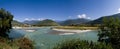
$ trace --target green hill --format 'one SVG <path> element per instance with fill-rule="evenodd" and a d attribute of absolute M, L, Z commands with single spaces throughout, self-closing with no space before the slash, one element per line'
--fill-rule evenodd
<path fill-rule="evenodd" d="M 54 21 L 49 19 L 45 19 L 45 20 L 40 21 L 33 25 L 38 26 L 55 26 L 60 25 Z"/>
<path fill-rule="evenodd" d="M 103 19 L 106 18 L 120 18 L 120 13 L 116 14 L 107 16 L 104 16 L 92 21 L 86 23 L 89 24 L 102 24 L 103 23 Z"/>
<path fill-rule="evenodd" d="M 15 20 L 12 21 L 12 26 L 23 26 L 24 24 Z"/>
<path fill-rule="evenodd" d="M 92 20 L 81 18 L 77 19 L 71 19 L 60 22 L 61 25 L 71 25 L 78 24 L 82 24 L 90 21 Z"/>

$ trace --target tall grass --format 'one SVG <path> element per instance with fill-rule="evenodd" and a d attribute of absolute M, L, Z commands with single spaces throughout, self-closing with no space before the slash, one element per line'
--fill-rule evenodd
<path fill-rule="evenodd" d="M 83 40 L 76 39 L 72 39 L 70 40 L 66 40 L 56 44 L 56 46 L 52 49 L 113 49 L 110 44 L 100 43 L 96 43 L 90 42 Z"/>
<path fill-rule="evenodd" d="M 30 42 L 30 40 L 26 38 L 22 38 L 11 40 L 1 37 L 0 38 L 0 49 L 34 49 L 32 42 L 31 40 Z"/>

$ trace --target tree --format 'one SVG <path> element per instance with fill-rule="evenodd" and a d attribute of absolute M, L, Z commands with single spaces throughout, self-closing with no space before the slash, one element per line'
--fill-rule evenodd
<path fill-rule="evenodd" d="M 9 12 L 2 8 L 0 10 L 0 36 L 3 37 L 8 37 L 7 31 L 8 32 L 9 32 L 9 28 L 10 30 L 12 27 L 11 23 L 13 19 L 13 15 Z"/>
<path fill-rule="evenodd" d="M 98 35 L 99 36 L 99 40 L 98 41 L 102 42 L 111 43 L 114 49 L 119 49 L 120 47 L 120 20 L 117 18 L 104 18 L 103 20 L 103 24 L 101 24 L 100 29 L 100 31 Z"/>

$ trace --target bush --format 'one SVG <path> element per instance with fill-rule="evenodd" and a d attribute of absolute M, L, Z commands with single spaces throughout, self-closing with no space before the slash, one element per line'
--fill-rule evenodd
<path fill-rule="evenodd" d="M 71 40 L 67 40 L 59 43 L 52 49 L 112 49 L 111 45 L 110 44 L 100 43 L 95 43 L 81 40 L 77 39 L 73 39 Z"/>
<path fill-rule="evenodd" d="M 13 15 L 9 12 L 2 8 L 0 10 L 0 36 L 3 37 L 8 38 L 8 36 L 7 32 L 9 32 L 9 28 L 10 30 L 12 27 L 11 23 L 13 19 Z"/>
<path fill-rule="evenodd" d="M 99 41 L 102 42 L 111 43 L 114 49 L 119 49 L 120 47 L 120 22 L 119 18 L 115 18 L 113 17 L 111 18 L 105 18 L 103 19 L 103 23 L 100 27 L 100 31 L 98 35 L 99 35 Z"/>
<path fill-rule="evenodd" d="M 20 48 L 18 49 L 33 49 L 33 46 L 32 41 L 28 40 L 30 39 L 24 38 L 22 38 L 18 40 L 18 43 L 20 44 L 18 44 Z"/>

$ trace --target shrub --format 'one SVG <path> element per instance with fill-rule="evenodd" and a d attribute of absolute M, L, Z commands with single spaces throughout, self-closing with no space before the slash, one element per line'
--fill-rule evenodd
<path fill-rule="evenodd" d="M 33 49 L 33 46 L 32 41 L 28 40 L 30 39 L 24 38 L 22 38 L 18 40 L 18 44 L 20 48 L 18 49 Z"/>
<path fill-rule="evenodd" d="M 59 43 L 52 49 L 112 49 L 111 45 L 110 44 L 100 43 L 93 43 L 92 41 L 90 42 L 77 39 L 73 39 L 71 40 L 67 40 Z"/>
<path fill-rule="evenodd" d="M 111 18 L 105 18 L 103 19 L 103 23 L 100 27 L 100 31 L 98 35 L 99 35 L 99 41 L 102 42 L 111 43 L 114 49 L 119 49 L 120 47 L 120 22 L 119 18 L 115 18 L 113 17 Z"/>

